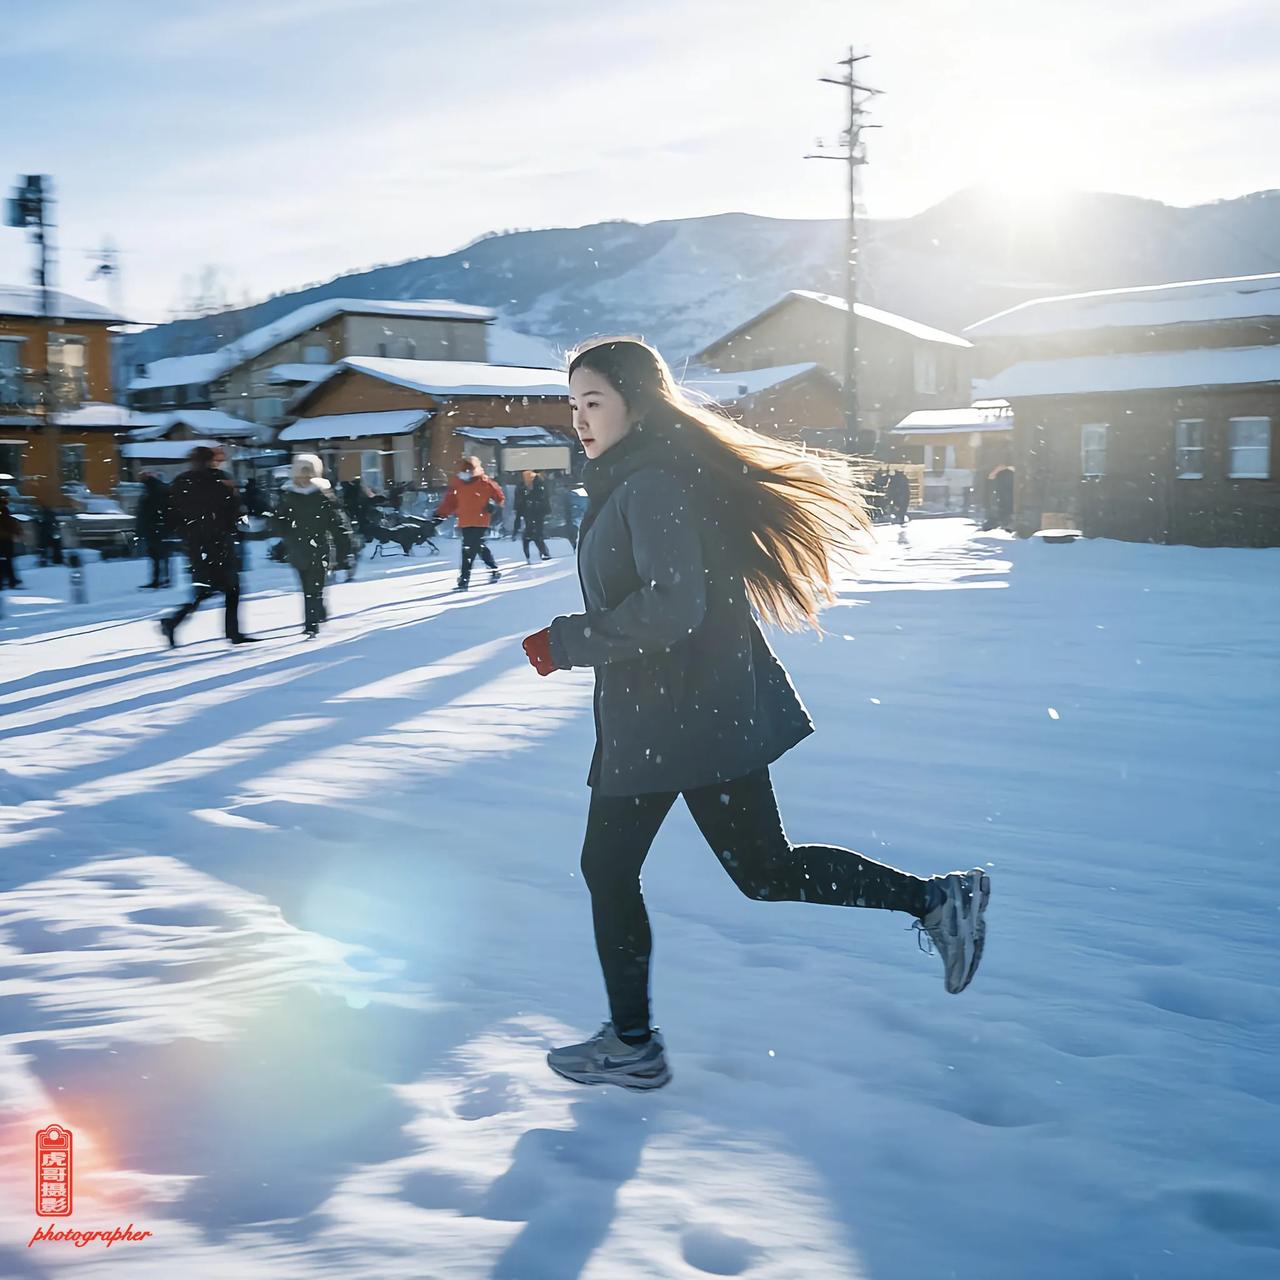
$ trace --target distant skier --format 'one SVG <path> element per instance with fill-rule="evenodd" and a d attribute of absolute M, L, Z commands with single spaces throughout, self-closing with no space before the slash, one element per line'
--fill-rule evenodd
<path fill-rule="evenodd" d="M 905 524 L 910 500 L 910 486 L 906 473 L 896 469 L 889 478 L 886 490 L 886 502 L 894 523 L 901 525 Z"/>
<path fill-rule="evenodd" d="M 239 561 L 236 533 L 241 504 L 232 477 L 213 465 L 215 452 L 207 446 L 197 446 L 189 453 L 190 469 L 181 473 L 170 487 L 170 527 L 182 540 L 190 561 L 193 598 L 159 624 L 170 647 L 175 647 L 177 626 L 211 596 L 222 594 L 225 600 L 225 635 L 232 644 L 256 642 L 260 637 L 244 634 L 239 625 Z"/>
<path fill-rule="evenodd" d="M 516 524 L 523 522 L 522 548 L 527 563 L 530 559 L 530 542 L 536 544 L 543 562 L 552 558 L 545 541 L 544 527 L 550 504 L 544 479 L 534 471 L 525 469 L 522 473 L 520 484 L 516 488 L 514 502 Z"/>
<path fill-rule="evenodd" d="M 142 476 L 143 491 L 135 513 L 137 531 L 151 564 L 151 579 L 142 589 L 161 589 L 169 587 L 171 582 L 171 557 L 168 536 L 169 508 L 169 488 L 160 477 L 149 472 Z"/>
<path fill-rule="evenodd" d="M 447 492 L 434 512 L 434 518 L 438 520 L 454 514 L 462 534 L 461 568 L 456 590 L 467 590 L 474 558 L 478 554 L 491 571 L 491 582 L 497 582 L 501 575 L 492 552 L 484 540 L 492 517 L 506 500 L 502 488 L 486 474 L 479 456 L 469 455 L 463 458 L 457 474 L 452 478 Z"/>
<path fill-rule="evenodd" d="M 922 950 L 926 936 L 942 955 L 946 990 L 958 994 L 972 981 L 983 952 L 990 881 L 981 869 L 920 878 L 840 846 L 790 843 L 782 825 L 767 766 L 814 730 L 808 714 L 759 627 L 754 613 L 789 629 L 818 625 L 819 604 L 834 597 L 833 576 L 870 525 L 841 455 L 807 452 L 752 432 L 684 398 L 660 354 L 640 340 L 617 337 L 583 347 L 571 358 L 569 384 L 575 429 L 588 457 L 582 476 L 590 497 L 577 548 L 587 611 L 557 618 L 523 643 L 539 675 L 573 667 L 594 667 L 597 741 L 587 780 L 592 791 L 580 864 L 591 898 L 595 938 L 612 1016 L 591 1039 L 549 1052 L 551 1069 L 572 1080 L 652 1090 L 672 1078 L 662 1037 L 650 1024 L 649 974 L 652 939 L 640 883 L 641 867 L 663 820 L 679 795 L 737 887 L 750 899 L 867 907 L 911 913 Z"/>
<path fill-rule="evenodd" d="M 309 639 L 318 636 L 320 625 L 328 619 L 323 590 L 331 565 L 349 566 L 352 553 L 352 527 L 323 475 L 324 463 L 316 454 L 296 454 L 292 460 L 290 480 L 281 489 L 273 522 L 284 543 L 287 559 L 297 572 L 304 600 L 304 633 Z"/>

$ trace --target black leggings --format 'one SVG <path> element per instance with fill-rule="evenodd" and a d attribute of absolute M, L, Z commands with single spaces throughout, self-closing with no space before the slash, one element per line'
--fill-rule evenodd
<path fill-rule="evenodd" d="M 328 618 L 324 597 L 328 568 L 326 561 L 308 561 L 302 564 L 295 564 L 294 568 L 298 576 L 304 603 L 304 628 L 309 630 L 317 627 Z"/>
<path fill-rule="evenodd" d="M 544 523 L 545 517 L 541 515 L 525 516 L 522 543 L 524 557 L 528 560 L 531 541 L 537 545 L 540 555 L 544 558 L 550 558 L 550 553 L 545 542 L 544 529 Z"/>
<path fill-rule="evenodd" d="M 792 845 L 785 834 L 767 767 L 730 781 L 684 791 L 622 796 L 592 794 L 581 860 L 581 870 L 590 891 L 595 937 L 615 1030 L 639 1036 L 650 1029 L 649 978 L 652 938 L 639 880 L 642 865 L 665 817 L 680 793 L 702 834 L 742 893 L 755 901 L 801 901 L 902 911 L 923 917 L 927 910 L 928 881 L 840 847 L 814 844 Z"/>
<path fill-rule="evenodd" d="M 461 528 L 462 544 L 460 582 L 465 584 L 469 582 L 473 561 L 477 554 L 491 570 L 498 567 L 491 551 L 484 540 L 488 530 L 486 526 L 471 526 Z"/>

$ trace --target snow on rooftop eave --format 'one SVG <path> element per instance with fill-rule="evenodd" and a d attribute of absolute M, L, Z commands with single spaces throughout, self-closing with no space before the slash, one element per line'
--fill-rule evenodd
<path fill-rule="evenodd" d="M 1139 394 L 1146 392 L 1178 392 L 1203 388 L 1280 385 L 1280 344 L 1248 347 L 1178 350 L 1067 357 L 1054 360 L 1021 361 L 974 386 L 1012 400 L 1066 396 Z"/>
<path fill-rule="evenodd" d="M 385 357 L 346 357 L 339 363 L 338 370 L 360 373 L 424 394 L 441 398 L 456 396 L 525 396 L 537 398 L 568 398 L 568 377 L 563 369 L 543 369 L 463 361 L 430 361 Z M 517 377 L 490 381 L 485 380 L 485 371 L 501 371 Z M 539 382 L 530 375 L 549 374 Z"/>
<path fill-rule="evenodd" d="M 409 409 L 342 413 L 302 417 L 279 432 L 278 440 L 284 444 L 299 441 L 335 439 L 362 439 L 385 435 L 399 435 L 410 434 L 431 418 L 433 413 L 425 410 Z"/>
<path fill-rule="evenodd" d="M 1055 294 L 1025 300 L 964 327 L 963 333 L 977 333 L 979 337 L 987 336 L 978 331 L 1016 314 L 1069 303 L 1111 298 L 1140 299 L 1144 296 L 1182 289 L 1203 288 L 1210 286 L 1241 285 L 1259 281 L 1273 281 L 1276 288 L 1280 289 L 1280 273 L 1261 273 L 1253 275 L 1209 278 L 1140 286 L 1131 286 L 1064 294 Z M 1003 333 L 997 332 L 989 336 L 1023 336 L 1028 331 L 1014 331 Z M 1099 324 L 1091 327 L 1098 329 L 1110 327 L 1144 327 L 1131 324 L 1110 326 Z M 1049 329 L 1030 332 L 1049 333 L 1055 332 Z M 1184 323 L 1197 323 L 1194 318 Z"/>
<path fill-rule="evenodd" d="M 720 395 L 731 400 L 751 397 L 786 385 L 795 380 L 817 373 L 832 382 L 836 381 L 830 373 L 814 361 L 788 365 L 774 366 L 759 369 L 737 370 L 699 374 L 681 381 L 678 386 L 718 399 Z"/>
<path fill-rule="evenodd" d="M 55 300 L 55 308 L 51 318 L 57 320 L 75 320 L 112 325 L 128 324 L 127 319 L 105 305 L 51 288 L 50 293 Z M 0 284 L 0 316 L 27 319 L 43 319 L 43 291 L 37 286 Z"/>
<path fill-rule="evenodd" d="M 857 303 L 855 309 L 858 316 L 925 340 L 969 349 L 973 344 L 967 339 L 862 303 Z M 792 289 L 783 294 L 778 300 L 753 315 L 727 333 L 700 348 L 694 355 L 701 357 L 708 351 L 731 342 L 752 326 L 761 322 L 793 299 L 812 301 L 847 311 L 847 300 L 814 291 Z"/>
<path fill-rule="evenodd" d="M 898 314 L 857 301 L 854 312 L 860 318 L 884 325 L 920 339 L 968 349 L 974 344 L 962 337 Z M 847 312 L 848 307 L 847 300 L 836 296 L 808 290 L 790 290 L 786 298 L 797 297 Z"/>

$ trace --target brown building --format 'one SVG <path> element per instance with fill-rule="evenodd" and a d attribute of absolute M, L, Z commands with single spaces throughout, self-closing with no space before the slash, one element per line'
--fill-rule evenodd
<path fill-rule="evenodd" d="M 824 448 L 842 449 L 844 441 L 844 421 L 840 383 L 819 364 L 811 363 L 720 373 L 693 373 L 681 385 L 720 404 L 743 426 L 763 434 Z"/>
<path fill-rule="evenodd" d="M 321 453 L 331 474 L 338 480 L 363 479 L 370 488 L 380 489 L 393 482 L 432 488 L 443 486 L 465 453 L 483 452 L 485 431 L 541 443 L 551 440 L 574 447 L 566 374 L 562 370 L 515 367 L 472 362 L 369 358 L 345 358 L 327 377 L 302 391 L 289 409 L 298 419 L 279 434 L 282 447 Z M 469 441 L 457 433 L 463 428 L 473 434 Z"/>
<path fill-rule="evenodd" d="M 139 410 L 215 408 L 263 426 L 278 426 L 287 421 L 286 404 L 299 389 L 328 376 L 344 357 L 357 357 L 506 363 L 520 365 L 553 361 L 552 353 L 535 339 L 495 327 L 496 311 L 447 300 L 382 300 L 337 298 L 307 304 L 268 324 L 241 335 L 213 352 L 161 359 L 137 368 L 128 388 L 129 402 Z"/>
<path fill-rule="evenodd" d="M 1280 417 L 1280 278 L 1277 274 L 1036 299 L 970 327 L 983 367 L 999 370 L 975 387 L 979 394 L 1007 398 L 1015 411 L 1016 529 L 1024 535 L 1037 531 L 1048 514 L 1056 525 L 1063 516 L 1087 536 L 1202 545 L 1280 545 L 1280 451 L 1273 426 Z"/>
<path fill-rule="evenodd" d="M 109 492 L 117 480 L 118 467 L 111 414 L 78 414 L 81 406 L 111 409 L 111 328 L 123 319 L 99 304 L 54 291 L 51 301 L 52 324 L 43 318 L 41 291 L 35 288 L 4 286 L 0 288 L 0 472 L 15 476 L 23 492 L 56 507 L 63 504 L 62 484 L 80 483 L 99 493 Z M 54 432 L 46 421 L 43 394 L 47 369 L 56 422 L 63 424 Z"/>
<path fill-rule="evenodd" d="M 858 325 L 858 394 L 862 438 L 853 444 L 857 452 L 871 452 L 881 438 L 912 410 L 968 403 L 970 396 L 969 340 L 861 303 L 855 309 Z M 692 360 L 723 374 L 805 363 L 817 364 L 844 384 L 847 302 L 831 295 L 795 290 L 697 353 Z"/>

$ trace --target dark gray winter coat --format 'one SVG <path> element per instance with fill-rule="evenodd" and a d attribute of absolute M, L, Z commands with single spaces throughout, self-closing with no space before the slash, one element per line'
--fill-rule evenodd
<path fill-rule="evenodd" d="M 321 480 L 301 489 L 290 483 L 282 488 L 272 524 L 283 539 L 289 564 L 301 571 L 316 570 L 347 562 L 351 553 L 351 527 L 346 515 L 338 503 L 327 481 Z"/>
<path fill-rule="evenodd" d="M 735 778 L 770 763 L 814 730 L 810 716 L 753 617 L 741 575 L 695 484 L 685 478 L 669 447 L 639 424 L 601 457 L 588 462 L 582 476 L 591 500 L 578 541 L 578 566 L 586 613 L 554 618 L 550 628 L 551 655 L 558 667 L 594 666 L 597 743 L 586 781 L 604 795 L 686 790 Z"/>

